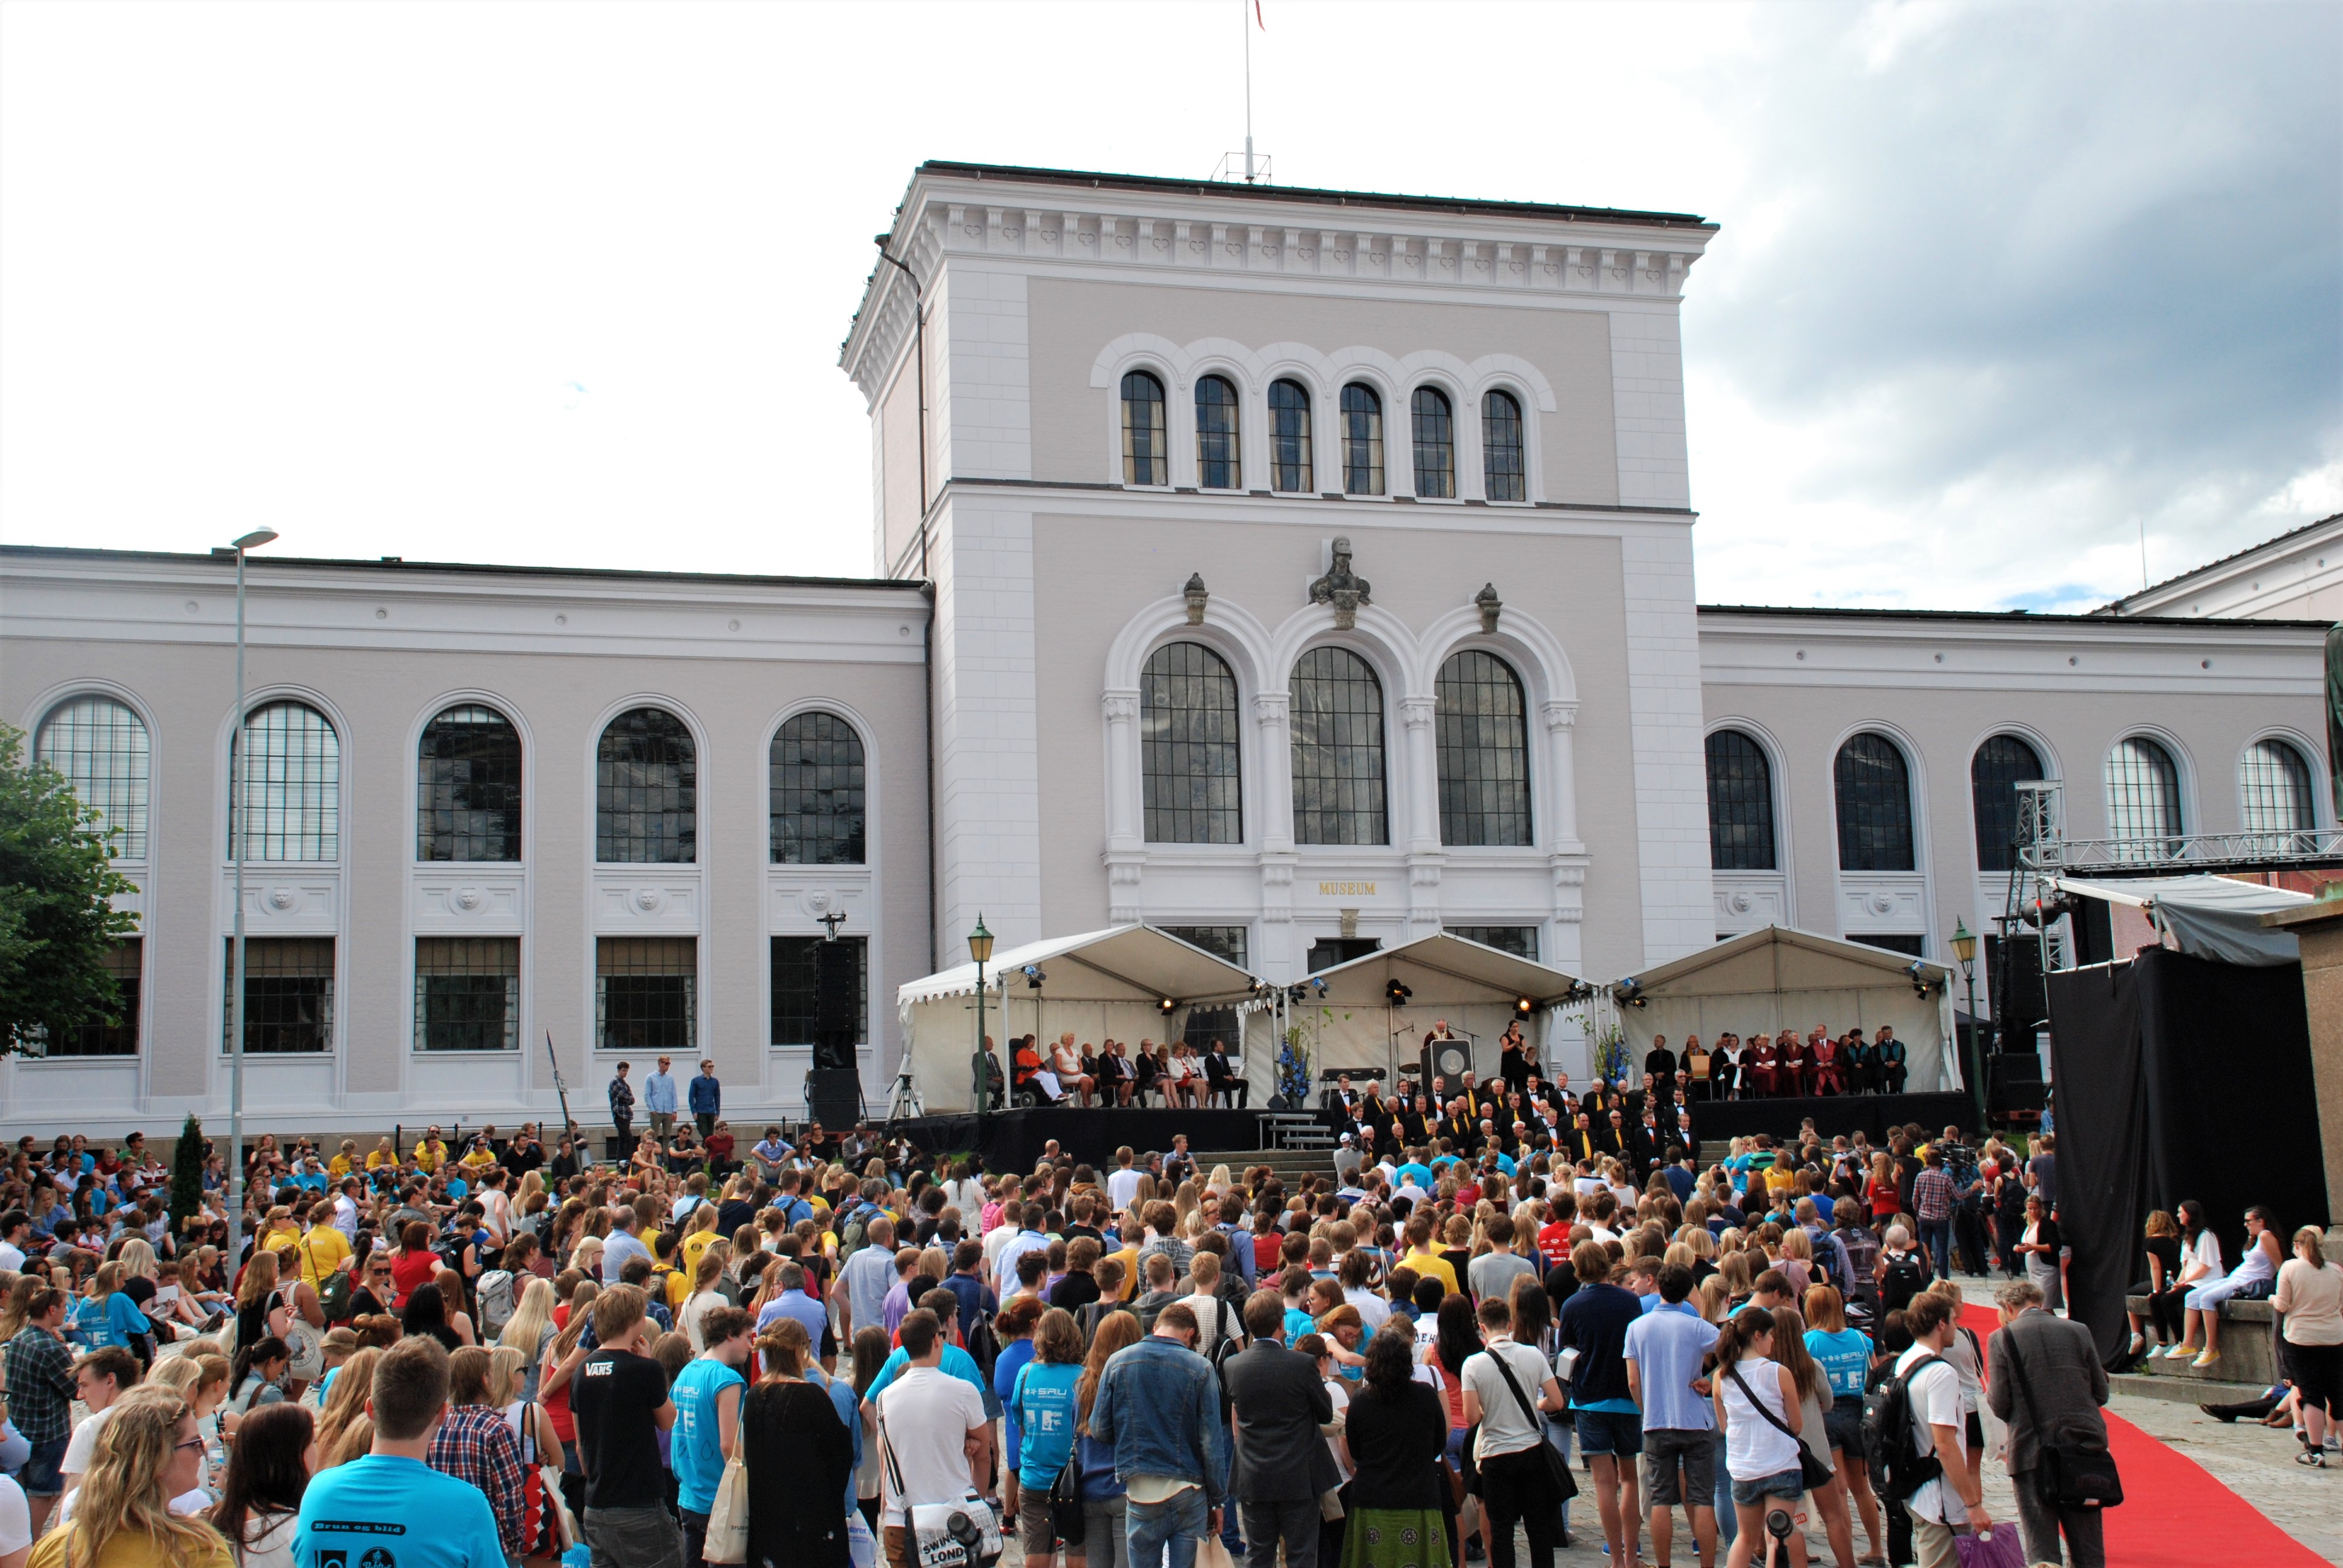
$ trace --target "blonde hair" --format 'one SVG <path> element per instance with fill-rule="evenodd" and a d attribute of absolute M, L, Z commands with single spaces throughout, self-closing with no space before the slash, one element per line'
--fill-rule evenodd
<path fill-rule="evenodd" d="M 81 1484 L 66 1556 L 96 1563 L 117 1535 L 126 1533 L 146 1538 L 171 1568 L 191 1568 L 209 1562 L 221 1551 L 219 1535 L 201 1518 L 180 1518 L 170 1513 L 167 1474 L 176 1450 L 178 1422 L 191 1418 L 187 1403 L 176 1391 L 154 1387 L 132 1391 L 116 1403 L 97 1441 L 92 1466 Z"/>
<path fill-rule="evenodd" d="M 118 1254 L 125 1278 L 156 1278 L 157 1271 L 157 1258 L 150 1243 L 142 1237 L 133 1236 L 124 1243 Z"/>
<path fill-rule="evenodd" d="M 509 1345 L 499 1344 L 490 1351 L 490 1371 L 488 1382 L 489 1397 L 488 1402 L 500 1408 L 511 1402 L 517 1392 L 525 1384 L 525 1373 L 529 1362 L 529 1353 Z"/>
<path fill-rule="evenodd" d="M 2317 1226 L 2305 1226 L 2298 1230 L 2293 1237 L 2293 1247 L 2306 1252 L 2308 1261 L 2315 1270 L 2322 1270 L 2327 1266 L 2323 1251 L 2323 1234 Z"/>
<path fill-rule="evenodd" d="M 317 1416 L 316 1437 L 320 1457 L 335 1452 L 339 1440 L 349 1427 L 365 1418 L 365 1407 L 371 1395 L 374 1369 L 384 1352 L 380 1348 L 369 1345 L 356 1351 L 338 1370 Z"/>
<path fill-rule="evenodd" d="M 512 1318 L 506 1324 L 494 1343 L 518 1349 L 525 1357 L 534 1356 L 546 1330 L 552 1326 L 552 1317 L 558 1297 L 552 1281 L 533 1277 L 523 1290 Z"/>

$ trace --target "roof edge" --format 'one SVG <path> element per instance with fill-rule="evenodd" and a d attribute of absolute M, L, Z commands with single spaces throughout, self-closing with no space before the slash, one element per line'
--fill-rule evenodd
<path fill-rule="evenodd" d="M 249 558 L 255 566 L 314 570 L 361 570 L 391 573 L 447 573 L 464 575 L 718 584 L 766 587 L 925 590 L 929 585 L 919 579 L 648 570 L 632 568 L 407 560 L 402 558 L 316 558 L 272 555 Z M 0 559 L 120 561 L 141 561 L 185 566 L 232 565 L 232 555 L 0 543 Z"/>

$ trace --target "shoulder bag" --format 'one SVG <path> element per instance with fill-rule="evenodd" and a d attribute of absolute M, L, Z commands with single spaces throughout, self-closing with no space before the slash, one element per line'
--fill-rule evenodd
<path fill-rule="evenodd" d="M 1544 1419 L 1519 1382 L 1504 1357 L 1492 1347 L 1486 1352 L 1522 1408 L 1538 1439 L 1537 1448 L 1544 1458 L 1547 1474 L 1560 1502 L 1567 1502 L 1577 1494 L 1578 1489 L 1568 1462 L 1561 1452 L 1544 1439 L 1545 1424 Z"/>
<path fill-rule="evenodd" d="M 910 1503 L 882 1412 L 877 1420 L 883 1460 L 895 1496 L 903 1504 L 909 1559 L 913 1568 L 980 1568 L 997 1562 L 1005 1549 L 1000 1522 L 993 1507 L 971 1487 L 960 1500 L 941 1503 L 916 1504 Z"/>
<path fill-rule="evenodd" d="M 1815 1458 L 1801 1439 L 1756 1396 L 1739 1372 L 1737 1365 L 1729 1365 L 1725 1371 L 1758 1414 L 1794 1442 L 1797 1447 L 1802 1487 L 1810 1492 L 1826 1491 L 1835 1473 L 1827 1463 Z"/>
<path fill-rule="evenodd" d="M 2120 1478 L 2111 1452 L 2105 1447 L 2088 1448 L 2071 1442 L 2054 1442 L 2038 1414 L 2030 1388 L 2030 1381 L 2015 1337 L 2007 1336 L 2016 1382 L 2036 1434 L 2040 1458 L 2035 1473 L 2036 1487 L 2045 1504 L 2065 1511 L 2096 1511 L 2120 1505 L 2124 1500 Z"/>

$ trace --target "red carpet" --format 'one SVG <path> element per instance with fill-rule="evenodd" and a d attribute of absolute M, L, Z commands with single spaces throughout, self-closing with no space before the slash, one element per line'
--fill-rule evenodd
<path fill-rule="evenodd" d="M 2259 1568 L 2318 1568 L 2327 1561 L 2285 1533 L 2260 1513 L 2191 1460 L 2116 1415 L 2106 1417 L 2110 1446 L 2123 1481 L 2126 1503 L 2106 1514 L 2105 1530 L 2107 1561 L 2127 1568 L 2200 1568 L 2208 1562 L 2250 1564 Z M 1996 1312 L 1972 1303 L 1965 1309 L 1963 1322 L 1985 1340 L 1999 1326 Z"/>

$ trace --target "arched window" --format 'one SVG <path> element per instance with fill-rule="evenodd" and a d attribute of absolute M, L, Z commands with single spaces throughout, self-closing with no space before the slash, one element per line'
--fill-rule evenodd
<path fill-rule="evenodd" d="M 1205 376 L 1197 382 L 1195 394 L 1199 476 L 1198 483 L 1203 488 L 1235 489 L 1242 487 L 1239 429 L 1239 405 L 1235 389 L 1230 381 L 1219 376 Z"/>
<path fill-rule="evenodd" d="M 1354 382 L 1342 387 L 1340 397 L 1341 436 L 1344 493 L 1361 495 L 1381 495 L 1385 491 L 1382 407 L 1380 397 L 1373 388 Z"/>
<path fill-rule="evenodd" d="M 1447 658 L 1435 682 L 1436 759 L 1442 841 L 1449 845 L 1525 847 L 1533 842 L 1527 756 L 1526 705 L 1519 678 L 1504 661 L 1483 650 L 1462 650 Z"/>
<path fill-rule="evenodd" d="M 1910 871 L 1916 869 L 1912 805 L 1907 762 L 1899 749 L 1884 736 L 1868 732 L 1855 736 L 1842 746 L 1835 759 L 1835 775 L 1841 869 L 1850 871 Z"/>
<path fill-rule="evenodd" d="M 423 861 L 516 861 L 521 858 L 522 748 L 518 729 L 502 713 L 485 706 L 459 705 L 442 711 L 425 728 L 418 748 L 417 859 Z"/>
<path fill-rule="evenodd" d="M 1238 843 L 1242 841 L 1239 704 L 1237 685 L 1226 663 L 1212 649 L 1193 642 L 1168 643 L 1150 656 L 1141 673 L 1141 738 L 1145 839 L 1156 843 Z"/>
<path fill-rule="evenodd" d="M 2128 860 L 2146 861 L 2167 858 L 2178 846 L 2154 840 L 2177 839 L 2183 831 L 2177 770 L 2168 751 L 2153 739 L 2135 736 L 2121 739 L 2107 758 L 2106 779 L 2109 837 L 2114 839 L 2145 841 L 2121 857 Z"/>
<path fill-rule="evenodd" d="M 1972 760 L 1972 791 L 1978 870 L 2005 873 L 2016 868 L 2015 848 L 2019 819 L 2016 782 L 2043 779 L 2047 776 L 2039 756 L 2027 741 L 2012 734 L 1993 735 L 1979 747 Z"/>
<path fill-rule="evenodd" d="M 1384 715 L 1381 684 L 1367 662 L 1347 649 L 1323 646 L 1302 654 L 1290 681 L 1294 839 L 1300 844 L 1377 845 L 1388 843 L 1384 758 Z"/>
<path fill-rule="evenodd" d="M 1308 493 L 1313 488 L 1311 399 L 1308 391 L 1295 380 L 1280 380 L 1272 383 L 1267 395 L 1272 490 L 1282 492 Z"/>
<path fill-rule="evenodd" d="M 2239 782 L 2242 825 L 2248 833 L 2306 834 L 2317 827 L 2310 769 L 2300 750 L 2284 740 L 2267 739 L 2255 742 L 2240 759 Z M 2296 846 L 2284 839 L 2271 840 L 2263 852 L 2280 852 Z"/>
<path fill-rule="evenodd" d="M 690 863 L 696 860 L 696 748 L 688 729 L 675 714 L 648 706 L 623 712 L 610 722 L 598 740 L 597 761 L 597 860 L 608 863 Z"/>
<path fill-rule="evenodd" d="M 1415 487 L 1418 497 L 1452 498 L 1455 495 L 1454 425 L 1452 404 L 1446 395 L 1434 387 L 1416 388 L 1411 400 Z"/>
<path fill-rule="evenodd" d="M 1124 483 L 1134 485 L 1168 485 L 1166 410 L 1162 383 L 1154 376 L 1142 370 L 1127 373 L 1121 381 Z"/>
<path fill-rule="evenodd" d="M 1769 759 L 1757 742 L 1745 732 L 1731 729 L 1716 731 L 1706 738 L 1705 753 L 1713 869 L 1718 870 L 1775 870 L 1778 867 Z"/>
<path fill-rule="evenodd" d="M 860 865 L 865 862 L 865 763 L 863 744 L 853 728 L 840 715 L 818 711 L 796 715 L 782 725 L 771 742 L 769 758 L 769 859 L 773 864 Z"/>
<path fill-rule="evenodd" d="M 34 759 L 64 775 L 83 805 L 96 809 L 109 833 L 112 855 L 118 859 L 141 862 L 146 859 L 150 770 L 150 739 L 144 723 L 129 707 L 106 696 L 82 695 L 59 703 L 39 724 Z"/>
<path fill-rule="evenodd" d="M 245 859 L 262 861 L 330 862 L 338 859 L 339 749 L 337 734 L 321 713 L 297 701 L 278 701 L 251 710 L 245 725 L 242 824 Z"/>
<path fill-rule="evenodd" d="M 1486 498 L 1493 501 L 1521 501 L 1526 498 L 1524 427 L 1520 403 L 1511 393 L 1494 389 L 1484 395 L 1483 444 Z"/>

